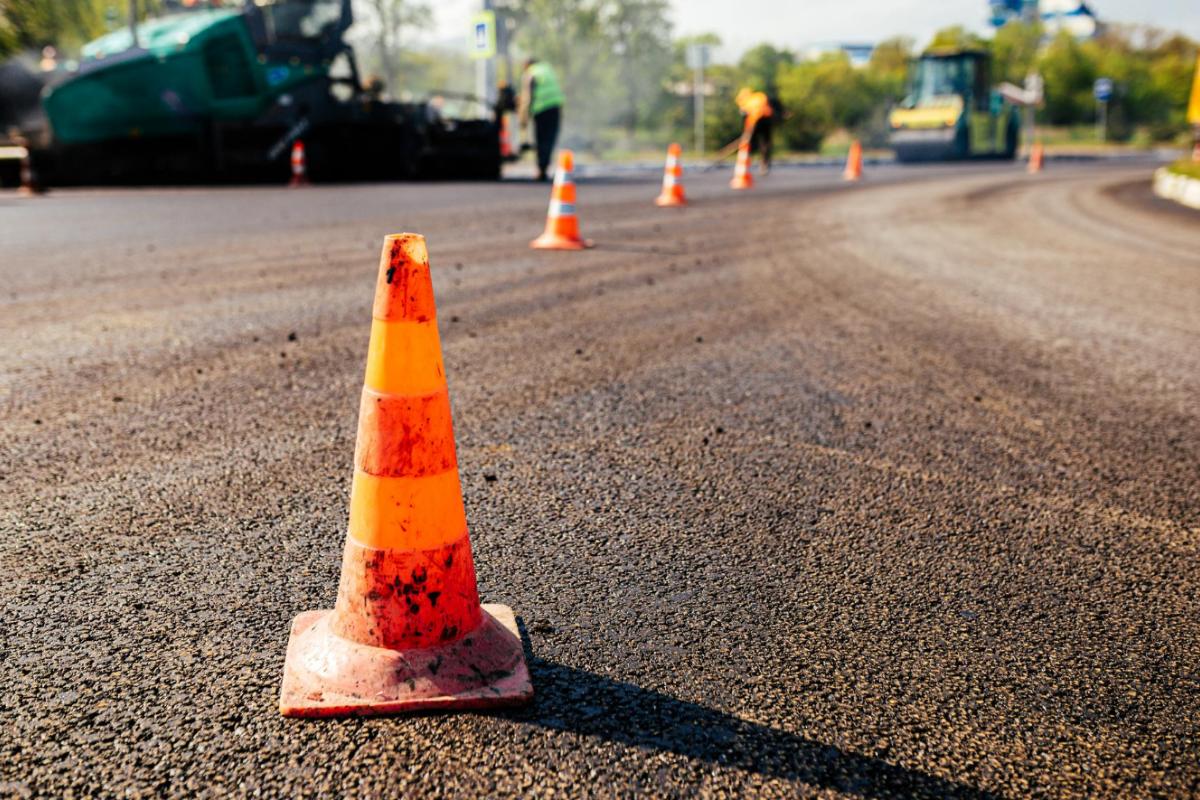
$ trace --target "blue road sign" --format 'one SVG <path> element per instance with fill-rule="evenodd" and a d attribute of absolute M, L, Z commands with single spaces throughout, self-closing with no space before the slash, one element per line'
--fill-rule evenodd
<path fill-rule="evenodd" d="M 1100 102 L 1106 102 L 1111 99 L 1113 91 L 1113 83 L 1111 79 L 1105 78 L 1099 78 L 1094 82 L 1093 93 L 1096 100 Z"/>

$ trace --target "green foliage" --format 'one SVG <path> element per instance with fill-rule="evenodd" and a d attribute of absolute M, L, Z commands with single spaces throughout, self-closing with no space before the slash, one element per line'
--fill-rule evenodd
<path fill-rule="evenodd" d="M 968 49 L 986 49 L 988 43 L 977 35 L 960 26 L 953 26 L 938 30 L 926 49 L 931 50 L 945 48 Z"/>
<path fill-rule="evenodd" d="M 104 33 L 107 28 L 107 20 L 122 22 L 127 18 L 127 0 L 3 0 L 0 4 L 0 56 L 22 49 L 39 49 L 44 46 L 53 45 L 67 53 L 75 52 L 83 44 Z"/>
<path fill-rule="evenodd" d="M 713 88 L 713 93 L 706 98 L 704 126 L 706 141 L 711 148 L 716 149 L 734 140 L 743 132 L 743 120 L 734 100 L 736 93 L 744 84 L 744 77 L 736 67 L 725 65 L 716 65 L 706 69 L 706 80 Z"/>
<path fill-rule="evenodd" d="M 997 83 L 1006 81 L 1019 86 L 1023 85 L 1026 77 L 1035 66 L 1042 35 L 1042 30 L 1039 24 L 1012 22 L 997 30 L 990 44 L 993 59 L 992 74 L 993 81 Z"/>
<path fill-rule="evenodd" d="M 868 78 L 878 96 L 886 100 L 897 101 L 907 93 L 908 72 L 914 45 L 913 40 L 907 37 L 896 37 L 880 42 L 874 49 L 866 70 Z"/>
<path fill-rule="evenodd" d="M 774 94 L 778 92 L 777 77 L 780 69 L 795 64 L 795 55 L 789 51 L 776 48 L 768 44 L 762 44 L 747 50 L 738 63 L 737 68 L 743 78 L 744 84 L 754 90 Z"/>
<path fill-rule="evenodd" d="M 409 78 L 409 71 L 416 64 L 402 55 L 403 34 L 407 31 L 428 28 L 432 23 L 432 11 L 429 5 L 409 0 L 360 0 L 356 3 L 357 19 L 371 31 L 370 44 L 365 50 L 366 60 L 375 67 L 374 71 L 395 95 L 400 91 L 411 92 L 415 88 Z"/>
<path fill-rule="evenodd" d="M 1200 181 L 1200 162 L 1188 160 L 1180 160 L 1168 166 L 1169 171 L 1195 179 Z"/>
<path fill-rule="evenodd" d="M 663 93 L 662 76 L 668 69 L 671 59 L 670 26 L 666 19 L 670 4 L 664 0 L 608 0 L 602 7 L 601 19 L 605 31 L 612 41 L 612 54 L 617 60 L 617 73 L 624 90 L 623 107 L 619 113 L 619 119 L 625 128 L 628 137 L 632 138 L 638 129 L 650 124 L 657 100 Z M 658 77 L 646 82 L 648 76 Z"/>
<path fill-rule="evenodd" d="M 1167 36 L 1152 30 L 1138 31 L 1117 26 L 1108 30 L 1103 36 L 1080 44 L 1063 33 L 1046 47 L 1038 61 L 1038 67 L 1045 81 L 1046 105 L 1044 115 L 1046 121 L 1061 125 L 1091 121 L 1095 118 L 1097 105 L 1092 93 L 1094 80 L 1106 76 L 1114 82 L 1114 93 L 1108 108 L 1108 138 L 1123 140 L 1131 137 L 1136 126 L 1145 126 L 1153 140 L 1170 140 L 1187 129 L 1185 115 L 1197 44 L 1180 35 Z M 1142 44 L 1135 44 L 1135 38 L 1140 36 Z"/>
<path fill-rule="evenodd" d="M 564 129 L 582 145 L 598 146 L 604 131 L 614 124 L 623 127 L 627 138 L 651 124 L 653 111 L 660 107 L 672 56 L 667 0 L 514 0 L 508 8 L 516 24 L 515 42 L 520 52 L 546 61 L 557 70 L 566 96 Z"/>
<path fill-rule="evenodd" d="M 855 68 L 845 53 L 838 52 L 825 55 L 818 59 L 781 67 L 778 77 L 780 98 L 789 115 L 781 127 L 782 138 L 786 146 L 801 150 L 816 150 L 825 136 L 836 127 L 854 128 L 867 120 L 877 101 L 877 94 L 866 72 Z"/>
<path fill-rule="evenodd" d="M 1039 69 L 1044 81 L 1045 101 L 1044 120 L 1052 124 L 1064 125 L 1090 118 L 1094 112 L 1092 89 L 1097 72 L 1093 57 L 1081 44 L 1064 31 L 1059 34 L 1044 51 L 1039 61 Z"/>

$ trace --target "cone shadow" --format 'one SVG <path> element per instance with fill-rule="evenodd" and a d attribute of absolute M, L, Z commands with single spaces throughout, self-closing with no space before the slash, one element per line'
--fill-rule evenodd
<path fill-rule="evenodd" d="M 690 759 L 751 772 L 767 777 L 804 783 L 815 788 L 831 789 L 867 798 L 902 797 L 970 798 L 982 800 L 1000 797 L 971 786 L 893 764 L 881 758 L 851 752 L 786 731 L 742 720 L 738 717 L 658 692 L 575 668 L 539 659 L 527 653 L 536 694 L 532 706 L 502 713 L 507 718 L 655 752 L 671 752 Z"/>

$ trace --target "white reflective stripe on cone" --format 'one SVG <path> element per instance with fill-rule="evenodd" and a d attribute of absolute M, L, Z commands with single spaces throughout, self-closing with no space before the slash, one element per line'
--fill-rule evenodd
<path fill-rule="evenodd" d="M 575 203 L 567 203 L 557 200 L 552 200 L 550 204 L 548 214 L 553 217 L 572 216 L 575 214 Z"/>

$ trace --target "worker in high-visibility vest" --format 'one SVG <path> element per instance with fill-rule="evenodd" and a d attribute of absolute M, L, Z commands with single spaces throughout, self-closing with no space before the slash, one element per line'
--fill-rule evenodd
<path fill-rule="evenodd" d="M 770 168 L 772 149 L 773 119 L 775 115 L 774 105 L 766 93 L 745 88 L 741 88 L 735 97 L 735 101 L 744 118 L 744 127 L 742 141 L 749 143 L 752 152 L 759 153 L 761 160 L 761 173 L 767 174 Z"/>
<path fill-rule="evenodd" d="M 527 127 L 532 119 L 536 144 L 538 171 L 538 179 L 544 181 L 548 179 L 548 170 L 561 123 L 561 113 L 564 97 L 557 75 L 550 65 L 531 57 L 526 63 L 523 75 L 518 114 L 522 128 Z"/>

